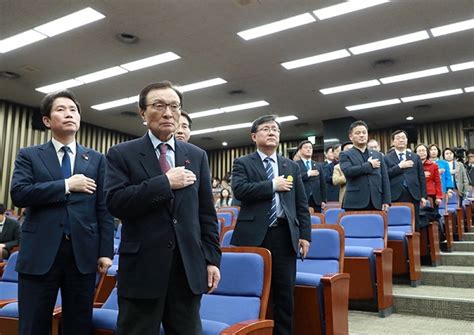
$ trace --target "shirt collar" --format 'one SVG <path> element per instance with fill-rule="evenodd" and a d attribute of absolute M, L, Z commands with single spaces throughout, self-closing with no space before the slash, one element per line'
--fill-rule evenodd
<path fill-rule="evenodd" d="M 396 148 L 395 151 L 398 157 L 400 154 L 406 155 L 406 151 L 398 151 Z"/>
<path fill-rule="evenodd" d="M 167 142 L 164 142 L 158 139 L 151 131 L 152 130 L 148 130 L 148 135 L 155 149 L 157 148 L 159 144 L 163 143 L 167 143 L 172 150 L 175 151 L 175 139 L 173 135 Z"/>
<path fill-rule="evenodd" d="M 258 153 L 262 161 L 264 161 L 265 158 L 270 157 L 276 164 L 277 160 L 277 155 L 275 151 L 272 155 L 268 156 L 259 150 L 257 148 L 257 153 Z"/>
<path fill-rule="evenodd" d="M 51 139 L 51 140 L 57 154 L 59 152 L 64 145 L 65 144 L 63 144 L 54 138 Z M 71 151 L 74 156 L 76 153 L 76 142 L 74 139 L 74 141 L 66 145 Z"/>

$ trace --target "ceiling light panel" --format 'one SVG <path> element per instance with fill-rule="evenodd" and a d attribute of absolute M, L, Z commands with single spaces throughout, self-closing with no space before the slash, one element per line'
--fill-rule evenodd
<path fill-rule="evenodd" d="M 227 81 L 221 78 L 214 78 L 212 79 L 182 86 L 178 86 L 177 89 L 182 93 L 200 89 L 210 87 L 227 83 Z"/>
<path fill-rule="evenodd" d="M 337 93 L 347 91 L 355 90 L 363 88 L 371 87 L 381 85 L 379 81 L 375 79 L 371 80 L 355 83 L 343 85 L 329 88 L 321 89 L 320 92 L 325 95 Z"/>
<path fill-rule="evenodd" d="M 79 27 L 96 21 L 106 17 L 100 13 L 89 7 L 84 9 L 68 15 L 47 23 L 34 28 L 37 31 L 49 37 L 51 37 Z"/>
<path fill-rule="evenodd" d="M 421 100 L 431 99 L 436 98 L 454 95 L 461 94 L 463 93 L 463 90 L 459 88 L 459 89 L 448 90 L 444 91 L 436 92 L 425 94 L 401 98 L 401 99 L 404 103 L 409 102 Z"/>
<path fill-rule="evenodd" d="M 116 66 L 103 70 L 99 71 L 89 74 L 78 77 L 75 78 L 75 79 L 84 83 L 89 83 L 97 81 L 127 73 L 128 71 L 118 66 Z"/>
<path fill-rule="evenodd" d="M 349 111 L 355 111 L 357 110 L 368 109 L 383 106 L 392 105 L 401 103 L 400 99 L 396 98 L 397 99 L 392 99 L 374 102 L 356 105 L 348 106 L 344 107 Z"/>
<path fill-rule="evenodd" d="M 464 88 L 464 91 L 467 93 L 474 92 L 474 86 L 470 86 L 472 87 L 468 87 Z"/>
<path fill-rule="evenodd" d="M 442 36 L 445 35 L 474 28 L 474 19 L 469 19 L 471 20 L 468 20 L 439 27 L 431 29 L 431 32 L 434 37 Z"/>
<path fill-rule="evenodd" d="M 345 49 L 341 49 L 341 50 L 313 56 L 300 59 L 292 61 L 281 63 L 282 66 L 289 70 L 310 65 L 326 62 L 351 56 L 349 52 Z"/>
<path fill-rule="evenodd" d="M 120 65 L 120 67 L 124 68 L 129 71 L 133 71 L 160 64 L 182 58 L 176 54 L 172 52 L 167 52 L 165 53 L 135 61 Z"/>
<path fill-rule="evenodd" d="M 138 102 L 139 98 L 139 96 L 133 96 L 128 98 L 124 98 L 112 101 L 99 104 L 91 106 L 91 108 L 98 110 L 104 110 L 117 107 L 134 103 Z"/>
<path fill-rule="evenodd" d="M 407 44 L 418 41 L 428 39 L 429 37 L 428 32 L 424 30 L 417 32 L 408 34 L 379 41 L 357 46 L 355 47 L 349 48 L 350 52 L 355 55 L 361 54 L 374 51 L 388 48 L 401 45 Z"/>
<path fill-rule="evenodd" d="M 269 105 L 268 101 L 263 100 L 259 100 L 261 101 L 258 101 L 242 104 L 225 107 L 198 112 L 194 113 L 190 113 L 189 116 L 193 119 L 209 116 L 216 115 L 224 113 L 228 113 L 243 110 L 260 107 Z"/>
<path fill-rule="evenodd" d="M 322 20 L 349 13 L 371 7 L 381 4 L 389 2 L 388 0 L 349 0 L 349 1 L 317 10 L 313 11 L 314 15 L 320 20 Z"/>
<path fill-rule="evenodd" d="M 33 43 L 42 40 L 48 37 L 33 30 L 29 30 L 24 32 L 10 37 L 2 40 L 0 40 L 0 53 L 5 53 L 10 51 Z"/>
<path fill-rule="evenodd" d="M 382 78 L 379 80 L 384 84 L 388 84 L 403 81 L 426 77 L 431 76 L 447 73 L 449 72 L 448 68 L 445 66 L 441 67 L 436 68 L 419 71 L 404 74 L 393 76 Z"/>
<path fill-rule="evenodd" d="M 83 85 L 83 82 L 78 81 L 74 79 L 69 79 L 71 80 L 68 80 L 45 86 L 37 88 L 35 90 L 46 94 L 60 90 L 75 87 L 82 85 Z"/>
<path fill-rule="evenodd" d="M 450 69 L 453 71 L 458 71 L 470 69 L 474 68 L 474 61 L 470 61 L 470 62 L 461 63 L 452 65 L 450 65 Z"/>
<path fill-rule="evenodd" d="M 292 17 L 278 21 L 267 24 L 257 27 L 236 33 L 245 40 L 249 40 L 263 36 L 279 32 L 316 21 L 314 17 L 308 13 L 303 14 Z"/>

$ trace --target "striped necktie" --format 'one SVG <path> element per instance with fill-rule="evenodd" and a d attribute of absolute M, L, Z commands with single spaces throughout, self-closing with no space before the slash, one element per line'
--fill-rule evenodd
<path fill-rule="evenodd" d="M 271 208 L 269 212 L 268 226 L 270 227 L 276 224 L 277 220 L 277 215 L 276 198 L 276 194 L 274 191 L 271 204 Z M 263 160 L 266 164 L 265 166 L 267 179 L 269 180 L 273 180 L 274 176 L 272 164 L 273 159 L 269 157 L 267 157 Z"/>

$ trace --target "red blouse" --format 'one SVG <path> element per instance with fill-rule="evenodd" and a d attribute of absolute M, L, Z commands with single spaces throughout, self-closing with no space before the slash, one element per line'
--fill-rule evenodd
<path fill-rule="evenodd" d="M 435 196 L 436 199 L 442 199 L 442 194 L 441 183 L 438 165 L 434 162 L 427 159 L 423 164 L 423 168 L 425 173 L 426 184 L 427 196 Z"/>

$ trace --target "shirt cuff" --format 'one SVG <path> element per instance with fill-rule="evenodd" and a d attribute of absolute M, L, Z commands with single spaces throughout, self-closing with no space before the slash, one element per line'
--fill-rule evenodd
<path fill-rule="evenodd" d="M 308 177 L 310 177 L 311 170 L 308 170 L 307 173 Z"/>
<path fill-rule="evenodd" d="M 274 194 L 276 191 L 276 181 L 274 178 L 272 181 L 272 188 Z"/>
<path fill-rule="evenodd" d="M 66 196 L 68 194 L 70 194 L 69 185 L 68 187 L 67 179 L 63 180 L 65 181 L 65 192 Z"/>

